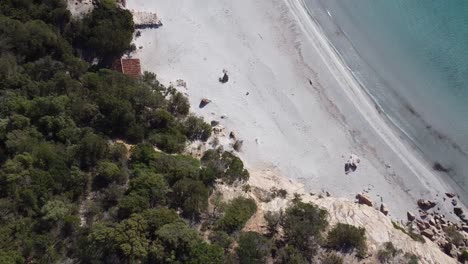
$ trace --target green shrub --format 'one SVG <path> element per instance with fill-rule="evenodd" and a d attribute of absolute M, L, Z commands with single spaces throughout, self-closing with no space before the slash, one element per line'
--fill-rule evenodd
<path fill-rule="evenodd" d="M 168 111 L 173 115 L 177 117 L 184 117 L 188 115 L 189 113 L 190 105 L 188 99 L 184 95 L 179 92 L 176 92 L 169 100 Z"/>
<path fill-rule="evenodd" d="M 343 264 L 343 258 L 335 253 L 334 252 L 330 252 L 325 255 L 322 261 L 322 264 Z"/>
<path fill-rule="evenodd" d="M 160 149 L 165 152 L 170 153 L 179 153 L 183 151 L 185 149 L 187 138 L 177 130 L 172 131 L 163 133 L 156 133 L 150 136 L 149 138 L 149 142 L 155 145 Z"/>
<path fill-rule="evenodd" d="M 125 174 L 119 167 L 119 166 L 114 163 L 106 161 L 101 161 L 97 164 L 96 175 L 96 176 L 94 180 L 94 184 L 96 188 L 100 188 L 107 187 L 109 184 L 114 183 L 121 184 L 125 183 L 125 182 L 127 178 Z"/>
<path fill-rule="evenodd" d="M 185 134 L 188 138 L 192 140 L 196 140 L 207 141 L 210 136 L 211 136 L 212 130 L 211 126 L 205 122 L 203 118 L 190 115 L 185 121 L 183 125 L 184 125 Z"/>
<path fill-rule="evenodd" d="M 301 252 L 297 249 L 294 247 L 290 245 L 286 245 L 286 246 L 280 249 L 277 254 L 276 263 L 285 264 L 304 264 L 308 263 Z"/>
<path fill-rule="evenodd" d="M 285 237 L 287 242 L 294 246 L 309 258 L 314 254 L 318 245 L 322 240 L 321 232 L 328 226 L 327 217 L 327 211 L 319 208 L 318 206 L 309 203 L 297 202 L 292 207 L 287 208 L 282 219 L 281 224 L 283 228 Z"/>
<path fill-rule="evenodd" d="M 238 243 L 237 254 L 240 264 L 251 264 L 264 263 L 266 258 L 269 254 L 271 247 L 270 241 L 264 237 L 260 234 L 255 232 L 246 232 L 241 234 Z"/>
<path fill-rule="evenodd" d="M 130 180 L 128 190 L 129 193 L 133 193 L 138 195 L 147 199 L 151 207 L 155 207 L 157 205 L 162 205 L 166 204 L 166 197 L 169 192 L 169 188 L 163 176 L 150 172 L 143 172 L 138 175 Z"/>
<path fill-rule="evenodd" d="M 218 230 L 224 231 L 230 234 L 243 228 L 246 223 L 256 211 L 257 207 L 255 201 L 251 199 L 239 197 L 232 200 L 227 206 L 223 217 L 216 222 L 216 226 Z"/>
<path fill-rule="evenodd" d="M 460 246 L 464 244 L 464 236 L 453 226 L 449 226 L 451 227 L 444 228 L 444 232 L 445 232 L 448 238 L 449 242 L 457 246 Z"/>
<path fill-rule="evenodd" d="M 226 250 L 227 249 L 229 248 L 233 241 L 233 240 L 226 232 L 222 231 L 214 231 L 209 235 L 209 239 L 211 242 L 212 243 L 217 245 Z"/>
<path fill-rule="evenodd" d="M 419 263 L 419 259 L 415 254 L 405 253 L 405 255 L 404 256 L 406 260 L 408 260 L 407 264 L 417 264 Z"/>
<path fill-rule="evenodd" d="M 460 256 L 459 259 L 460 262 L 465 263 L 467 260 L 468 262 L 468 250 L 463 250 L 463 251 Z"/>
<path fill-rule="evenodd" d="M 180 207 L 183 211 L 183 215 L 191 219 L 198 218 L 202 212 L 206 211 L 208 204 L 209 191 L 204 184 L 200 181 L 195 180 L 187 178 L 183 178 L 174 184 L 173 188 L 172 199 L 174 207 Z"/>
<path fill-rule="evenodd" d="M 384 248 L 379 250 L 377 253 L 377 257 L 381 263 L 386 263 L 401 253 L 401 250 L 399 250 L 395 248 L 392 242 L 387 242 L 385 243 L 384 244 Z"/>
<path fill-rule="evenodd" d="M 346 224 L 338 223 L 333 229 L 329 231 L 327 239 L 327 246 L 334 249 L 339 250 L 346 252 L 353 250 L 357 250 L 357 255 L 360 257 L 364 257 L 367 252 L 366 238 L 365 233 L 365 228 L 360 228 L 350 225 Z"/>
<path fill-rule="evenodd" d="M 401 231 L 409 236 L 415 241 L 422 242 L 420 243 L 425 243 L 425 241 L 424 237 L 420 234 L 416 233 L 411 229 L 408 231 L 395 222 L 393 221 L 392 220 L 392 224 L 394 228 Z"/>

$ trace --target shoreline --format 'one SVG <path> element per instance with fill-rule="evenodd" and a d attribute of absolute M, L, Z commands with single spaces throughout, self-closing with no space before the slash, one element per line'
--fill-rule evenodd
<path fill-rule="evenodd" d="M 430 124 L 427 120 L 435 121 L 415 110 L 414 101 L 409 101 L 412 97 L 406 97 L 398 91 L 397 86 L 410 87 L 416 83 L 404 83 L 382 73 L 386 65 L 390 68 L 390 74 L 396 75 L 392 66 L 387 65 L 381 57 L 382 65 L 376 65 L 377 56 L 370 61 L 369 54 L 365 55 L 365 50 L 374 48 L 367 46 L 363 47 L 355 47 L 356 36 L 348 34 L 347 29 L 357 34 L 365 39 L 365 35 L 360 33 L 358 29 L 342 28 L 344 21 L 350 22 L 348 18 L 344 20 L 339 18 L 350 14 L 345 15 L 337 11 L 343 11 L 338 8 L 332 9 L 336 5 L 327 6 L 320 0 L 311 0 L 303 4 L 310 14 L 311 19 L 317 23 L 344 64 L 350 63 L 351 67 L 347 66 L 354 78 L 376 107 L 377 111 L 382 112 L 381 116 L 399 137 L 415 151 L 419 158 L 429 164 L 428 167 L 441 178 L 448 181 L 453 188 L 458 190 L 461 199 L 466 202 L 468 198 L 463 188 L 463 161 L 468 156 L 461 146 L 451 136 L 445 133 L 435 124 Z M 442 171 L 433 168 L 437 167 L 443 167 Z M 333 15 L 328 8 L 334 11 Z M 381 94 L 385 90 L 385 95 Z M 376 52 L 376 48 L 372 53 Z"/>
<path fill-rule="evenodd" d="M 335 196 L 353 197 L 358 192 L 368 190 L 374 201 L 383 200 L 390 209 L 392 217 L 402 219 L 408 210 L 416 208 L 416 198 L 434 199 L 436 195 L 453 190 L 447 184 L 433 174 L 398 137 L 379 116 L 375 107 L 366 96 L 331 47 L 327 39 L 314 23 L 305 24 L 308 18 L 303 6 L 294 0 L 254 3 L 209 3 L 201 9 L 188 3 L 162 3 L 149 6 L 145 3 L 129 3 L 130 7 L 159 12 L 164 24 L 162 28 L 152 31 L 145 30 L 141 37 L 135 41 L 144 48 L 136 53 L 141 57 L 148 69 L 157 73 L 163 83 L 175 82 L 178 78 L 188 82 L 187 90 L 192 106 L 196 106 L 201 98 L 210 98 L 213 102 L 204 109 L 194 109 L 197 114 L 204 116 L 207 121 L 217 119 L 226 128 L 233 129 L 245 142 L 241 156 L 250 170 L 256 172 L 269 171 L 304 184 L 306 191 L 328 190 Z M 364 159 L 356 174 L 349 177 L 343 175 L 343 165 L 348 155 L 355 152 Z M 222 86 L 216 81 L 225 66 L 230 73 L 232 81 Z M 376 138 L 366 129 L 368 125 L 380 138 Z M 265 10 L 265 14 L 256 14 L 256 10 Z M 246 7 L 254 11 L 242 13 Z M 227 119 L 220 120 L 220 115 L 227 115 Z M 447 205 L 442 210 L 448 211 L 452 208 Z M 397 157 L 388 154 L 388 150 L 394 152 Z M 310 34 L 306 42 L 304 34 Z M 342 92 L 346 92 L 346 98 L 342 98 Z M 312 45 L 316 50 L 307 50 Z M 317 125 L 324 130 L 318 132 Z M 181 13 L 172 10 L 179 8 Z"/>
<path fill-rule="evenodd" d="M 407 152 L 402 160 L 407 162 L 407 166 L 412 169 L 415 175 L 430 175 L 436 180 L 443 181 L 440 176 L 435 174 L 430 168 L 433 165 L 423 158 L 422 154 L 416 149 L 417 145 L 412 141 L 410 136 L 392 120 L 390 116 L 381 109 L 377 102 L 368 91 L 364 88 L 363 84 L 350 68 L 346 64 L 344 58 L 334 46 L 332 42 L 326 37 L 325 33 L 321 32 L 313 35 L 316 36 L 321 35 L 331 48 L 329 54 L 336 57 L 334 59 L 340 67 L 337 74 L 348 75 L 347 79 L 353 81 L 348 83 L 349 85 L 343 84 L 343 86 L 353 87 L 352 93 L 346 93 L 348 97 L 359 96 L 357 102 L 361 103 L 366 102 L 366 107 L 367 111 L 365 111 L 356 104 L 355 108 L 361 112 L 362 116 L 370 116 L 367 114 L 375 114 L 372 119 L 368 118 L 368 123 L 375 131 L 380 132 L 380 137 L 387 140 L 388 145 L 396 154 L 404 152 Z M 304 0 L 285 0 L 293 4 L 299 1 L 301 7 L 314 22 L 308 24 L 313 27 L 316 32 L 322 31 L 321 27 L 318 21 L 314 19 L 308 9 L 305 5 Z M 456 185 L 450 177 L 451 186 Z M 399 147 L 393 148 L 393 142 Z M 330 61 L 324 58 L 323 61 Z M 296 10 L 300 13 L 300 8 Z M 457 190 L 458 194 L 462 190 Z M 411 146 L 405 146 L 406 143 Z M 326 45 L 321 46 L 326 48 Z M 304 17 L 302 19 L 307 20 Z"/>

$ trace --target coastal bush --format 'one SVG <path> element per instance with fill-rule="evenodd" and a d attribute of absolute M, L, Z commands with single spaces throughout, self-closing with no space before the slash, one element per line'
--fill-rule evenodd
<path fill-rule="evenodd" d="M 378 251 L 377 253 L 377 257 L 381 263 L 386 263 L 397 256 L 397 255 L 401 253 L 401 250 L 395 248 L 395 247 L 392 242 L 386 242 L 385 244 L 384 242 L 383 248 Z"/>
<path fill-rule="evenodd" d="M 31 0 L 13 1 L 0 1 L 0 86 L 1 93 L 0 118 L 0 263 L 66 263 L 70 262 L 89 263 L 223 263 L 223 249 L 216 245 L 210 245 L 203 241 L 196 230 L 188 226 L 171 207 L 183 210 L 181 216 L 192 219 L 205 211 L 210 190 L 217 178 L 223 176 L 231 163 L 226 161 L 220 171 L 189 156 L 165 154 L 181 152 L 189 139 L 205 140 L 210 136 L 211 128 L 200 119 L 190 115 L 188 99 L 173 89 L 162 86 L 154 74 L 145 72 L 141 78 L 132 78 L 121 73 L 103 68 L 132 48 L 133 23 L 130 11 L 119 8 L 113 0 L 96 1 L 96 8 L 82 19 L 71 19 L 64 0 L 35 1 Z M 155 152 L 154 144 L 167 153 Z M 133 146 L 127 151 L 128 144 Z"/>
<path fill-rule="evenodd" d="M 260 234 L 255 232 L 245 232 L 240 234 L 239 240 L 239 244 L 237 250 L 236 250 L 239 262 L 239 263 L 244 264 L 250 264 L 265 263 L 265 260 L 271 249 L 271 245 L 269 241 L 264 237 Z"/>
<path fill-rule="evenodd" d="M 409 253 L 405 253 L 404 258 L 405 256 L 405 258 L 408 262 L 406 263 L 411 264 L 418 264 L 419 262 L 419 258 L 414 254 Z"/>
<path fill-rule="evenodd" d="M 255 201 L 251 199 L 241 197 L 237 197 L 230 202 L 226 207 L 224 214 L 216 223 L 217 229 L 224 231 L 230 234 L 243 228 L 246 223 L 256 211 L 257 207 Z"/>
<path fill-rule="evenodd" d="M 420 243 L 425 243 L 425 239 L 424 238 L 421 234 L 415 233 L 412 229 L 408 230 L 408 231 L 395 222 L 393 221 L 392 220 L 392 224 L 394 228 L 401 231 L 409 236 L 415 241 L 422 242 Z"/>
<path fill-rule="evenodd" d="M 187 138 L 182 134 L 179 131 L 175 130 L 175 131 L 160 133 L 156 133 L 150 136 L 149 138 L 149 142 L 157 147 L 163 151 L 169 153 L 179 153 L 183 151 L 185 149 Z"/>
<path fill-rule="evenodd" d="M 278 233 L 278 228 L 282 220 L 282 212 L 275 212 L 269 211 L 265 213 L 264 216 L 266 222 L 266 226 L 268 233 L 269 236 L 272 237 Z"/>
<path fill-rule="evenodd" d="M 94 184 L 96 188 L 103 188 L 108 186 L 109 184 L 114 183 L 121 184 L 125 183 L 126 179 L 126 176 L 124 172 L 114 163 L 107 161 L 100 161 L 97 165 L 96 171 L 96 175 L 94 179 Z"/>
<path fill-rule="evenodd" d="M 286 209 L 282 218 L 281 223 L 286 241 L 302 252 L 305 256 L 309 258 L 313 256 L 318 246 L 322 241 L 322 236 L 321 232 L 328 226 L 327 216 L 328 214 L 326 210 L 321 209 L 317 206 L 309 203 L 297 202 L 290 207 Z"/>
<path fill-rule="evenodd" d="M 460 254 L 459 259 L 459 261 L 462 263 L 466 263 L 464 262 L 468 261 L 468 250 L 462 250 L 464 251 Z"/>
<path fill-rule="evenodd" d="M 202 212 L 206 211 L 208 204 L 209 191 L 207 187 L 200 181 L 195 180 L 187 178 L 183 178 L 175 183 L 173 187 L 172 200 L 173 206 L 182 208 L 183 215 L 190 219 L 197 219 Z"/>
<path fill-rule="evenodd" d="M 183 93 L 177 92 L 171 96 L 168 103 L 168 111 L 173 115 L 177 117 L 184 117 L 188 115 L 189 113 L 190 105 L 188 99 L 182 94 Z"/>
<path fill-rule="evenodd" d="M 227 250 L 230 246 L 232 244 L 233 240 L 226 232 L 222 231 L 213 231 L 209 236 L 209 240 L 212 241 L 210 242 L 219 246 L 225 250 Z"/>
<path fill-rule="evenodd" d="M 152 208 L 158 205 L 165 205 L 166 203 L 167 196 L 170 190 L 168 185 L 165 180 L 163 176 L 149 171 L 145 171 L 140 173 L 129 181 L 128 193 L 133 194 L 146 198 Z"/>
<path fill-rule="evenodd" d="M 328 232 L 327 241 L 327 246 L 334 249 L 343 251 L 348 252 L 352 250 L 356 250 L 357 256 L 360 257 L 364 257 L 367 252 L 366 238 L 365 233 L 365 229 L 360 227 L 359 228 L 351 225 L 346 224 L 338 223 L 333 229 Z"/>
<path fill-rule="evenodd" d="M 73 41 L 76 46 L 84 50 L 87 54 L 90 60 L 97 57 L 104 65 L 109 65 L 114 58 L 118 58 L 131 48 L 131 42 L 133 35 L 134 27 L 132 15 L 128 10 L 120 8 L 114 4 L 106 3 L 106 1 L 96 1 L 95 7 L 91 13 L 84 17 L 83 21 L 75 21 L 70 30 L 69 35 L 73 36 Z M 71 31 L 75 31 L 73 34 Z"/>
<path fill-rule="evenodd" d="M 215 150 L 207 150 L 201 160 L 202 164 L 206 167 L 210 169 L 221 179 L 228 184 L 232 184 L 237 181 L 242 182 L 246 182 L 249 178 L 249 172 L 245 169 L 242 161 L 236 156 L 230 152 L 224 152 L 219 149 Z"/>
<path fill-rule="evenodd" d="M 308 263 L 301 252 L 297 249 L 294 247 L 290 245 L 286 245 L 286 246 L 280 249 L 277 254 L 276 263 L 285 264 L 304 264 Z"/>
<path fill-rule="evenodd" d="M 196 140 L 207 141 L 208 139 L 211 135 L 212 129 L 210 125 L 205 122 L 203 118 L 190 115 L 185 121 L 183 125 L 184 127 L 185 135 L 191 140 Z"/>
<path fill-rule="evenodd" d="M 450 243 L 454 244 L 452 245 L 460 246 L 464 244 L 464 237 L 454 226 L 450 226 L 443 229 Z"/>
<path fill-rule="evenodd" d="M 343 264 L 343 258 L 335 253 L 334 252 L 330 252 L 325 255 L 322 261 L 322 264 Z"/>

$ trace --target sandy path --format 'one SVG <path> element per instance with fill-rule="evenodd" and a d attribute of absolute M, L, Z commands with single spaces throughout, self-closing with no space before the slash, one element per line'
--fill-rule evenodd
<path fill-rule="evenodd" d="M 130 9 L 156 11 L 161 18 L 164 26 L 155 30 L 144 30 L 141 37 L 136 40 L 137 47 L 142 46 L 136 56 L 141 57 L 143 68 L 156 72 L 163 83 L 175 82 L 178 78 L 187 81 L 187 91 L 194 111 L 208 120 L 218 120 L 228 131 L 233 130 L 245 141 L 241 155 L 251 171 L 268 171 L 300 181 L 311 191 L 328 190 L 335 196 L 353 197 L 357 192 L 367 191 L 376 202 L 384 201 L 390 209 L 390 214 L 396 217 L 403 217 L 407 210 L 414 210 L 416 199 L 423 197 L 434 199 L 450 188 L 428 169 L 428 165 L 419 158 L 386 124 L 367 97 L 361 90 L 317 26 L 307 15 L 298 0 L 210 0 L 200 1 L 178 0 L 161 0 L 155 1 L 135 0 L 128 3 Z M 343 166 L 350 153 L 355 153 L 361 157 L 361 163 L 356 173 L 346 176 L 343 172 Z M 229 70 L 230 81 L 223 85 L 217 81 L 223 69 Z M 213 102 L 201 110 L 197 107 L 201 99 L 207 97 Z M 226 115 L 228 119 L 221 119 L 220 115 Z"/>

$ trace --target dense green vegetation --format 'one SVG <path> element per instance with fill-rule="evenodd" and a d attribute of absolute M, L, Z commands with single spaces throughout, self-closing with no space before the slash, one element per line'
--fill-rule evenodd
<path fill-rule="evenodd" d="M 72 19 L 63 0 L 38 1 L 34 0 L 11 1 L 0 1 L 0 181 L 0 263 L 181 263 L 224 263 L 226 249 L 233 238 L 219 230 L 217 243 L 207 243 L 193 226 L 198 226 L 207 209 L 214 182 L 218 179 L 231 183 L 248 179 L 248 174 L 240 160 L 232 154 L 220 150 L 203 162 L 181 154 L 188 141 L 195 140 L 207 141 L 211 134 L 211 127 L 200 118 L 190 115 L 188 100 L 174 89 L 161 86 L 154 74 L 146 73 L 137 80 L 105 68 L 115 59 L 132 49 L 133 24 L 131 15 L 128 11 L 118 8 L 113 1 L 97 1 L 95 9 L 81 20 Z M 228 223 L 232 212 L 246 215 L 234 228 L 241 229 L 256 208 L 249 203 L 248 212 L 242 212 L 244 207 L 229 209 L 221 222 Z M 135 145 L 130 149 L 121 143 L 117 139 Z M 155 152 L 154 145 L 165 152 Z"/>
<path fill-rule="evenodd" d="M 329 231 L 327 239 L 327 246 L 334 249 L 343 251 L 348 252 L 353 250 L 357 250 L 357 256 L 361 257 L 365 257 L 367 250 L 365 231 L 365 229 L 346 224 L 338 223 L 334 228 Z"/>
<path fill-rule="evenodd" d="M 217 149 L 207 151 L 200 160 L 183 154 L 186 145 L 193 140 L 207 141 L 211 134 L 211 127 L 202 119 L 191 114 L 188 99 L 173 88 L 160 85 L 155 74 L 145 73 L 138 80 L 107 69 L 113 60 L 132 50 L 133 24 L 130 12 L 119 8 L 113 0 L 96 1 L 95 9 L 82 19 L 72 19 L 64 0 L 2 0 L 0 6 L 0 263 L 263 263 L 270 260 L 279 263 L 309 263 L 321 258 L 326 263 L 340 263 L 341 258 L 329 252 L 325 257 L 318 256 L 318 247 L 327 245 L 332 249 L 361 248 L 365 242 L 362 230 L 349 228 L 342 232 L 330 231 L 327 244 L 323 235 L 328 225 L 327 212 L 314 205 L 300 201 L 300 196 L 296 195 L 292 206 L 280 213 L 270 213 L 266 215 L 268 233 L 242 232 L 244 226 L 257 210 L 255 200 L 239 197 L 223 203 L 221 193 L 213 193 L 215 183 L 234 184 L 248 180 L 249 174 L 240 159 L 232 153 Z M 287 197 L 287 191 L 273 190 L 273 196 Z"/>

